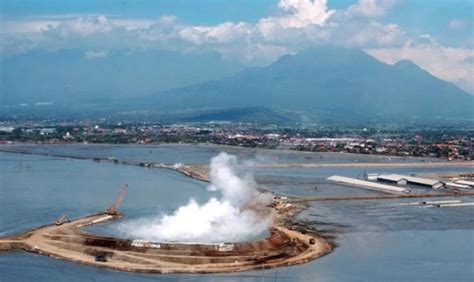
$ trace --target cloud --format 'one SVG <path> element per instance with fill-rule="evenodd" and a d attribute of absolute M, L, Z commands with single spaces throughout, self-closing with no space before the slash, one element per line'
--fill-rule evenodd
<path fill-rule="evenodd" d="M 343 12 L 328 9 L 326 0 L 281 0 L 278 5 L 280 12 L 276 15 L 262 18 L 254 24 L 243 22 L 225 22 L 214 25 L 192 25 L 180 23 L 174 16 L 166 16 L 156 19 L 142 19 L 120 18 L 103 15 L 77 15 L 53 16 L 10 23 L 3 45 L 3 51 L 17 52 L 35 48 L 40 49 L 82 48 L 86 50 L 101 49 L 135 49 L 160 48 L 191 51 L 206 49 L 229 55 L 234 49 L 238 59 L 246 61 L 253 60 L 270 62 L 283 52 L 293 52 L 315 44 L 328 43 L 362 46 L 369 44 L 385 45 L 394 43 L 402 34 L 397 25 L 391 24 L 386 25 L 375 21 L 368 22 L 364 19 L 351 19 Z M 252 51 L 264 56 L 263 57 L 251 56 Z M 270 51 L 270 55 L 266 55 L 262 50 Z M 20 50 L 17 46 L 23 46 Z"/>
<path fill-rule="evenodd" d="M 405 31 L 400 28 L 397 24 L 385 24 L 372 20 L 367 22 L 363 21 L 352 21 L 350 25 L 349 24 L 342 27 L 333 33 L 332 42 L 336 42 L 342 45 L 353 47 L 358 47 L 362 48 L 373 47 L 402 46 L 406 39 Z"/>
<path fill-rule="evenodd" d="M 204 43 L 219 44 L 226 44 L 238 42 L 244 42 L 251 36 L 253 32 L 253 28 L 250 24 L 242 22 L 236 23 L 230 22 L 226 22 L 213 26 L 188 26 L 180 28 L 179 33 L 180 37 L 185 40 L 192 43 L 199 45 Z"/>
<path fill-rule="evenodd" d="M 156 18 L 129 18 L 97 14 L 86 14 L 50 15 L 34 18 L 10 19 L 2 21 L 0 48 L 3 56 L 25 52 L 35 49 L 52 50 L 78 48 L 84 51 L 84 56 L 88 59 L 106 57 L 99 50 L 128 50 L 135 51 L 151 49 L 171 50 L 182 52 L 197 52 L 210 51 L 217 52 L 227 59 L 240 61 L 252 65 L 261 65 L 270 63 L 283 54 L 296 52 L 303 49 L 320 44 L 332 44 L 365 49 L 385 61 L 408 57 L 412 59 L 437 76 L 454 82 L 466 89 L 472 89 L 466 75 L 473 70 L 469 62 L 462 62 L 458 57 L 465 57 L 466 48 L 451 48 L 441 45 L 430 35 L 413 35 L 396 23 L 386 22 L 383 18 L 396 4 L 397 0 L 361 0 L 345 9 L 335 10 L 329 9 L 326 0 L 280 0 L 277 6 L 278 10 L 274 14 L 261 18 L 254 23 L 229 21 L 211 25 L 195 25 L 182 22 L 171 14 Z M 468 28 L 467 22 L 454 18 L 449 25 L 453 29 Z"/>
<path fill-rule="evenodd" d="M 316 25 L 323 26 L 331 15 L 336 11 L 332 10 L 328 10 L 326 0 L 281 0 L 277 6 L 289 14 L 283 16 L 263 19 L 262 21 L 270 22 L 274 22 L 285 28 L 300 28 L 312 25 Z"/>
<path fill-rule="evenodd" d="M 85 58 L 90 60 L 95 59 L 102 59 L 107 57 L 108 55 L 108 51 L 86 51 L 84 54 L 84 56 Z"/>
<path fill-rule="evenodd" d="M 449 22 L 449 26 L 450 28 L 455 30 L 459 30 L 467 28 L 468 25 L 466 21 L 461 20 L 457 19 L 454 19 Z"/>
<path fill-rule="evenodd" d="M 59 22 L 54 20 L 48 19 L 31 19 L 27 20 L 8 20 L 2 21 L 2 28 L 0 32 L 3 34 L 13 34 L 38 33 L 46 30 L 50 27 L 59 25 Z"/>
<path fill-rule="evenodd" d="M 155 20 L 138 18 L 126 18 L 110 17 L 100 14 L 63 14 L 61 15 L 48 15 L 36 17 L 27 17 L 20 19 L 10 19 L 2 20 L 2 28 L 0 31 L 3 34 L 14 34 L 12 33 L 28 34 L 44 32 L 50 30 L 65 29 L 72 33 L 87 35 L 98 32 L 110 32 L 114 28 L 120 27 L 129 30 L 133 30 L 147 28 L 156 22 Z M 163 18 L 175 18 L 170 16 L 163 16 Z"/>
<path fill-rule="evenodd" d="M 139 26 L 146 27 L 145 20 L 137 19 L 124 19 L 110 18 L 104 15 L 94 15 L 73 14 L 71 15 L 58 15 L 44 16 L 36 18 L 26 18 L 19 20 L 7 20 L 3 23 L 8 27 L 0 30 L 1 39 L 0 46 L 1 52 L 3 56 L 7 56 L 27 52 L 34 49 L 48 50 L 71 49 L 71 48 L 84 50 L 117 48 L 121 49 L 131 47 L 130 43 L 138 42 L 132 40 L 135 36 L 136 30 Z"/>
<path fill-rule="evenodd" d="M 466 58 L 465 57 L 464 62 L 474 64 L 474 56 L 471 56 Z"/>
<path fill-rule="evenodd" d="M 457 48 L 445 46 L 440 44 L 429 35 L 426 34 L 421 36 L 423 40 L 417 41 L 409 41 L 399 48 L 380 48 L 366 49 L 367 52 L 380 60 L 390 64 L 395 63 L 400 60 L 405 59 L 411 60 L 432 74 L 442 79 L 453 82 L 463 89 L 474 94 L 474 83 L 472 79 L 474 75 L 474 64 L 471 59 L 474 57 L 474 50 L 470 48 L 459 47 Z"/>
<path fill-rule="evenodd" d="M 394 6 L 396 0 L 360 0 L 355 4 L 350 6 L 347 10 L 347 14 L 356 16 L 373 17 L 379 17 L 384 16 L 387 11 Z"/>
<path fill-rule="evenodd" d="M 63 21 L 57 26 L 51 26 L 45 31 L 48 32 L 53 33 L 61 37 L 66 38 L 77 35 L 82 36 L 88 36 L 93 35 L 98 33 L 102 33 L 106 34 L 112 31 L 113 27 L 112 24 L 107 17 L 103 15 L 97 16 L 86 16 L 74 18 L 69 20 Z"/>

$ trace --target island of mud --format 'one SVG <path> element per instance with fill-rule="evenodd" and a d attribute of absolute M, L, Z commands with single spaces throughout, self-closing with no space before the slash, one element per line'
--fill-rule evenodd
<path fill-rule="evenodd" d="M 68 220 L 63 217 L 55 223 L 37 228 L 14 236 L 0 238 L 0 251 L 24 251 L 36 253 L 83 264 L 131 272 L 164 273 L 206 273 L 229 272 L 278 267 L 304 263 L 322 256 L 332 251 L 333 245 L 317 234 L 309 234 L 300 230 L 292 230 L 284 224 L 286 213 L 281 203 L 277 198 L 272 211 L 278 216 L 270 231 L 270 236 L 265 239 L 236 243 L 197 244 L 181 243 L 164 243 L 116 238 L 96 235 L 83 231 L 82 227 L 122 218 L 120 214 L 107 212 L 90 215 L 73 220 Z"/>

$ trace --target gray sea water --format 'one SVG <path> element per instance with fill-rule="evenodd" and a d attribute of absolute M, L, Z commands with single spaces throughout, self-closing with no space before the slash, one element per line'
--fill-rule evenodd
<path fill-rule="evenodd" d="M 303 220 L 316 221 L 315 226 L 326 234 L 335 235 L 338 246 L 333 253 L 307 264 L 268 270 L 226 274 L 204 275 L 164 275 L 134 274 L 80 265 L 38 255 L 19 252 L 0 254 L 0 281 L 257 281 L 278 281 L 474 281 L 474 208 L 443 209 L 395 206 L 395 204 L 414 200 L 382 200 L 378 201 L 313 202 L 300 216 Z M 129 184 L 129 192 L 121 208 L 128 218 L 135 218 L 170 212 L 194 198 L 199 202 L 204 202 L 214 195 L 206 189 L 207 184 L 191 179 L 172 171 L 79 160 L 7 153 L 0 153 L 0 235 L 4 236 L 53 221 L 64 213 L 75 217 L 102 210 L 112 203 L 125 182 Z M 322 154 L 322 158 L 307 158 L 305 154 L 283 151 L 278 152 L 240 149 L 226 147 L 177 145 L 149 147 L 145 146 L 69 146 L 28 146 L 31 151 L 55 150 L 67 154 L 94 156 L 114 156 L 121 159 L 158 161 L 163 162 L 208 163 L 210 158 L 223 150 L 236 154 L 240 157 L 266 161 L 305 162 L 315 161 L 340 162 L 362 158 L 356 155 Z M 359 194 L 367 191 L 326 183 L 323 178 L 333 174 L 356 176 L 366 172 L 362 169 L 352 168 L 343 169 L 326 168 L 322 169 L 262 169 L 254 172 L 258 182 L 267 189 L 290 195 Z M 451 168 L 409 169 L 374 169 L 370 172 L 385 172 L 410 173 L 464 171 L 468 168 Z M 391 161 L 384 157 L 364 156 L 363 161 Z M 474 197 L 461 197 L 465 201 L 474 201 Z M 107 226 L 103 226 L 101 232 L 107 232 Z M 410 158 L 402 161 L 421 161 Z"/>

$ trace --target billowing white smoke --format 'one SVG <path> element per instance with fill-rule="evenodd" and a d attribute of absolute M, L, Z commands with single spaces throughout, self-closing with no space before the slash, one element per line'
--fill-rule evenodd
<path fill-rule="evenodd" d="M 130 237 L 162 242 L 187 242 L 202 243 L 233 242 L 244 241 L 263 233 L 269 228 L 272 220 L 267 205 L 273 200 L 271 195 L 258 192 L 253 179 L 249 174 L 241 176 L 236 171 L 237 160 L 236 156 L 221 153 L 211 160 L 210 169 L 211 184 L 208 190 L 220 192 L 221 198 L 211 198 L 207 203 L 200 205 L 191 198 L 188 204 L 179 208 L 173 213 L 160 218 L 138 221 L 121 226 L 121 230 Z"/>

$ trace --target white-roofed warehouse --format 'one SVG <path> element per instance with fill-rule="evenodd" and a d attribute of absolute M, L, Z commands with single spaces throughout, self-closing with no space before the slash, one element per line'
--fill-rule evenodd
<path fill-rule="evenodd" d="M 378 181 L 387 182 L 397 183 L 399 185 L 403 185 L 403 183 L 408 184 L 429 187 L 434 189 L 438 189 L 444 187 L 444 183 L 438 180 L 422 178 L 418 177 L 401 175 L 395 174 L 389 174 L 385 175 L 379 175 L 377 179 Z"/>
<path fill-rule="evenodd" d="M 368 189 L 381 191 L 383 192 L 397 194 L 405 192 L 410 192 L 407 189 L 395 186 L 387 185 L 369 181 L 362 180 L 354 178 L 353 178 L 334 175 L 332 176 L 327 178 L 327 180 L 351 186 L 355 186 Z"/>
<path fill-rule="evenodd" d="M 407 183 L 407 181 L 403 176 L 395 174 L 387 174 L 385 175 L 379 175 L 377 178 L 378 181 L 382 182 L 386 182 L 395 184 L 400 185 L 406 185 Z"/>

